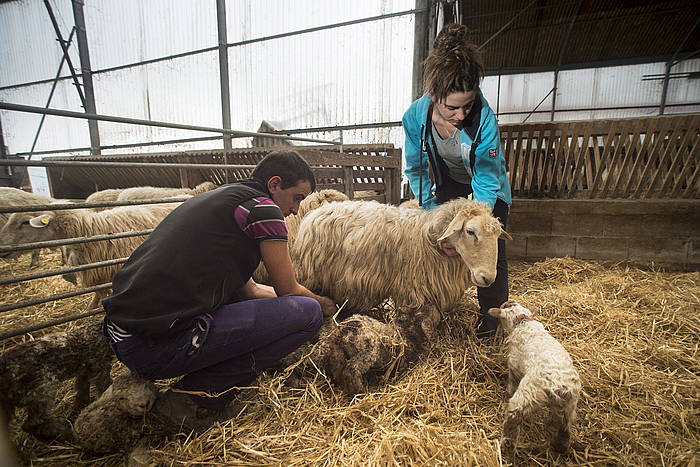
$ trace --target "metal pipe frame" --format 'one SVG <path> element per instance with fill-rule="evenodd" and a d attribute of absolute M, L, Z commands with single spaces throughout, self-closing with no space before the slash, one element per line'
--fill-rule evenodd
<path fill-rule="evenodd" d="M 5 110 L 18 111 L 32 113 L 53 115 L 93 120 L 161 127 L 209 132 L 220 133 L 234 137 L 249 137 L 262 136 L 271 138 L 303 141 L 335 145 L 337 142 L 333 141 L 296 137 L 283 136 L 267 133 L 250 132 L 209 127 L 173 123 L 111 116 L 98 114 L 83 113 L 57 109 L 44 109 L 40 107 L 9 103 L 4 102 L 0 102 L 0 109 Z"/>
<path fill-rule="evenodd" d="M 51 80 L 44 80 L 44 82 L 49 82 L 72 78 L 75 87 L 80 99 L 82 105 L 85 109 L 86 101 L 83 93 L 81 84 L 78 80 L 79 75 L 75 73 L 75 68 L 70 57 L 67 45 L 62 36 L 62 34 L 52 8 L 48 0 L 44 0 L 44 4 L 52 24 L 63 53 L 63 57 L 65 58 L 71 73 L 71 77 L 62 77 Z"/>
<path fill-rule="evenodd" d="M 557 109 L 555 113 L 568 112 L 602 111 L 613 110 L 624 110 L 647 109 L 651 109 L 658 108 L 658 105 L 639 105 L 635 106 L 605 107 L 583 108 L 573 108 Z M 700 102 L 691 102 L 693 103 L 669 104 L 665 107 L 679 107 L 700 105 Z M 508 112 L 500 112 L 500 115 L 515 115 L 528 113 L 526 111 L 512 111 Z M 551 113 L 551 110 L 537 110 L 532 113 Z"/>
<path fill-rule="evenodd" d="M 235 168 L 252 169 L 256 165 L 228 164 L 204 164 L 182 163 L 145 163 L 123 162 L 104 162 L 82 161 L 48 161 L 44 160 L 38 161 L 14 160 L 0 160 L 0 166 L 4 165 L 11 166 L 44 167 L 93 167 L 132 168 L 179 168 L 202 169 L 218 170 L 219 169 L 237 169 Z"/>
<path fill-rule="evenodd" d="M 542 104 L 546 99 L 551 94 L 555 91 L 556 87 L 553 87 L 541 100 L 535 107 L 525 118 L 522 123 L 525 123 L 533 113 L 537 111 L 537 110 Z"/>
<path fill-rule="evenodd" d="M 665 69 L 665 74 L 664 78 L 662 91 L 661 102 L 659 108 L 659 115 L 663 115 L 665 110 L 668 90 L 669 80 L 669 76 L 671 69 L 676 63 L 674 63 L 678 55 L 685 44 L 700 22 L 700 16 L 698 16 L 694 24 L 689 30 L 679 45 L 671 59 L 667 63 Z"/>
<path fill-rule="evenodd" d="M 161 199 L 137 200 L 90 203 L 60 203 L 45 205 L 34 205 L 10 206 L 0 207 L 0 214 L 20 212 L 56 211 L 61 210 L 89 209 L 101 207 L 110 207 L 127 206 L 183 202 L 189 199 L 189 197 L 171 197 L 173 198 Z"/>
<path fill-rule="evenodd" d="M 87 237 L 80 237 L 46 241 L 20 244 L 9 246 L 0 246 L 0 254 L 44 248 L 53 248 L 61 246 L 86 243 L 90 243 L 100 241 L 149 235 L 155 229 L 148 229 L 146 230 L 125 232 L 113 234 L 106 234 Z"/>
<path fill-rule="evenodd" d="M 129 258 L 121 258 L 93 263 L 87 263 L 83 265 L 60 269 L 49 270 L 39 273 L 22 275 L 4 279 L 0 279 L 0 286 L 23 282 L 43 278 L 56 276 L 76 272 L 103 267 L 107 267 L 122 264 L 126 262 Z"/>
<path fill-rule="evenodd" d="M 97 114 L 96 108 L 93 83 L 85 21 L 83 10 L 84 0 L 72 0 L 72 4 L 75 26 L 77 30 L 77 36 L 78 48 L 82 74 L 84 91 L 85 95 L 84 107 L 86 114 Z M 91 153 L 98 156 L 101 152 L 100 147 L 100 139 L 98 123 L 96 120 L 89 119 L 88 124 L 91 146 Z"/>
<path fill-rule="evenodd" d="M 509 21 L 495 33 L 479 46 L 476 48 L 477 52 L 480 51 L 490 42 L 498 36 L 504 31 L 521 15 L 526 11 L 532 7 L 538 0 L 534 0 L 522 9 Z"/>
<path fill-rule="evenodd" d="M 563 62 L 563 58 L 570 39 L 571 33 L 580 13 L 583 4 L 583 0 L 579 0 L 574 15 L 569 23 L 564 41 L 560 50 L 556 67 L 554 71 L 553 95 L 550 121 L 554 121 L 554 118 L 556 110 L 556 92 L 558 88 L 558 83 L 559 71 Z"/>
<path fill-rule="evenodd" d="M 310 33 L 359 24 L 420 13 L 421 10 L 414 9 L 404 11 L 332 24 L 300 30 L 257 38 L 226 44 L 227 48 L 242 46 L 254 43 L 261 42 Z M 141 61 L 128 64 L 92 71 L 93 75 L 115 71 L 134 67 L 142 65 L 155 63 L 218 50 L 218 44 L 217 46 L 205 48 L 167 56 Z M 38 80 L 35 81 L 0 87 L 0 91 L 3 90 L 40 84 L 51 82 L 53 80 Z M 61 77 L 61 79 L 67 79 L 71 77 Z"/>
<path fill-rule="evenodd" d="M 283 130 L 276 130 L 271 134 L 297 134 L 323 132 L 338 131 L 357 129 L 364 129 L 394 127 L 398 127 L 402 126 L 402 122 L 396 121 L 394 122 L 385 122 L 361 124 L 331 126 L 307 128 Z M 192 142 L 220 140 L 222 137 L 217 136 L 213 137 L 206 137 L 168 140 L 115 145 L 102 146 L 102 150 L 109 149 L 117 149 L 138 147 L 145 146 L 153 146 Z M 43 155 L 89 151 L 90 147 L 83 147 L 79 148 L 74 148 L 38 151 L 32 153 L 38 155 Z M 12 155 L 23 156 L 30 154 L 26 152 L 18 152 Z M 265 136 L 270 136 L 266 132 Z"/>
<path fill-rule="evenodd" d="M 220 92 L 222 111 L 222 125 L 224 129 L 231 129 L 231 121 L 229 71 L 229 67 L 227 43 L 226 0 L 216 0 L 217 14 L 218 46 L 220 83 Z M 232 150 L 232 142 L 230 137 L 224 136 L 223 138 L 224 152 Z"/>
<path fill-rule="evenodd" d="M 107 289 L 111 287 L 111 282 L 109 283 L 77 290 L 76 291 L 57 294 L 41 298 L 26 300 L 12 304 L 9 304 L 0 306 L 0 313 L 2 313 L 26 307 L 64 299 L 99 291 Z"/>
<path fill-rule="evenodd" d="M 53 320 L 35 325 L 29 326 L 12 331 L 0 333 L 0 340 L 3 340 L 39 330 L 74 321 L 99 314 L 105 312 L 101 309 L 97 308 L 88 312 L 66 316 L 66 317 Z"/>

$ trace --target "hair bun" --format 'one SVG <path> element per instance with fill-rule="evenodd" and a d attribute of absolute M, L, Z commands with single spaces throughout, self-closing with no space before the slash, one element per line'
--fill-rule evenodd
<path fill-rule="evenodd" d="M 447 51 L 468 46 L 469 44 L 467 40 L 467 30 L 466 26 L 455 23 L 445 25 L 437 36 L 433 45 L 434 49 L 438 52 Z"/>

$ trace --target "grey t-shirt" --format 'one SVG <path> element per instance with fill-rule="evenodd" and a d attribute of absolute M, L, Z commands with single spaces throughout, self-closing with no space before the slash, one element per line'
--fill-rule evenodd
<path fill-rule="evenodd" d="M 462 157 L 462 151 L 467 152 L 466 157 L 468 157 L 469 146 L 465 144 L 461 145 L 461 132 L 458 128 L 446 139 L 441 138 L 436 128 L 432 124 L 432 135 L 438 152 L 444 161 L 448 170 L 449 177 L 458 183 L 467 184 L 471 184 L 471 172 L 469 168 L 465 166 Z"/>

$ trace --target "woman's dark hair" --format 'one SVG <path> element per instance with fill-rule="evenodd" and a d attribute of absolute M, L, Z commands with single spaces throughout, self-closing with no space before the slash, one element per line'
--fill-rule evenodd
<path fill-rule="evenodd" d="M 316 187 L 316 183 L 314 175 L 308 163 L 295 151 L 276 151 L 270 153 L 261 160 L 252 171 L 251 177 L 258 180 L 266 185 L 270 178 L 278 175 L 281 179 L 281 188 L 286 189 L 294 186 L 300 181 L 307 180 L 311 187 L 311 191 L 315 191 Z"/>
<path fill-rule="evenodd" d="M 484 70 L 480 55 L 477 51 L 477 47 L 467 40 L 467 29 L 464 25 L 456 24 L 448 24 L 443 28 L 434 41 L 433 49 L 424 62 L 424 92 L 433 93 L 438 102 L 455 92 L 469 92 L 478 87 L 484 74 Z"/>

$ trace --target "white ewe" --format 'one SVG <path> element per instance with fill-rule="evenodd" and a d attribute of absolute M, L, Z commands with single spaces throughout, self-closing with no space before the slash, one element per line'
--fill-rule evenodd
<path fill-rule="evenodd" d="M 322 206 L 309 213 L 302 221 L 292 249 L 292 257 L 296 259 L 295 268 L 299 282 L 318 293 L 329 296 L 338 303 L 348 300 L 346 307 L 350 310 L 369 310 L 390 296 L 394 299 L 397 307 L 420 308 L 426 304 L 432 304 L 441 312 L 449 309 L 459 302 L 467 288 L 472 284 L 482 287 L 490 286 L 496 276 L 497 242 L 499 237 L 510 239 L 486 204 L 460 199 L 446 203 L 433 210 L 400 208 L 371 201 L 346 201 Z"/>
<path fill-rule="evenodd" d="M 343 193 L 339 191 L 331 189 L 325 189 L 310 194 L 301 202 L 297 214 L 288 215 L 285 219 L 286 226 L 288 233 L 288 246 L 291 255 L 292 246 L 298 230 L 301 220 L 311 211 L 323 205 L 334 202 L 345 201 L 349 198 Z M 259 283 L 265 283 L 268 277 L 267 272 L 262 262 L 253 274 L 253 279 Z M 291 261 L 295 262 L 293 256 Z"/>
<path fill-rule="evenodd" d="M 13 245 L 68 238 L 84 237 L 121 232 L 147 230 L 155 227 L 180 203 L 169 203 L 149 206 L 125 206 L 98 212 L 86 209 L 53 211 L 29 213 L 14 213 L 0 232 L 0 245 Z M 65 246 L 66 262 L 69 266 L 74 266 L 124 257 L 128 257 L 144 240 L 144 235 L 103 241 L 70 245 Z M 111 266 L 76 272 L 79 285 L 88 287 L 110 282 L 119 266 Z M 107 295 L 107 291 L 98 291 L 95 296 L 92 306 L 96 306 L 100 298 Z M 18 256 L 19 252 L 5 254 L 5 257 Z"/>
<path fill-rule="evenodd" d="M 499 319 L 501 325 L 508 337 L 508 372 L 507 394 L 508 400 L 501 443 L 503 454 L 509 458 L 514 457 L 520 426 L 524 418 L 535 410 L 549 408 L 550 414 L 549 429 L 553 431 L 550 441 L 551 448 L 562 453 L 568 450 L 570 443 L 570 433 L 581 388 L 579 376 L 568 353 L 558 341 L 549 334 L 541 323 L 533 319 L 533 312 L 514 301 L 504 303 L 500 308 L 493 308 L 488 311 L 490 315 Z"/>

